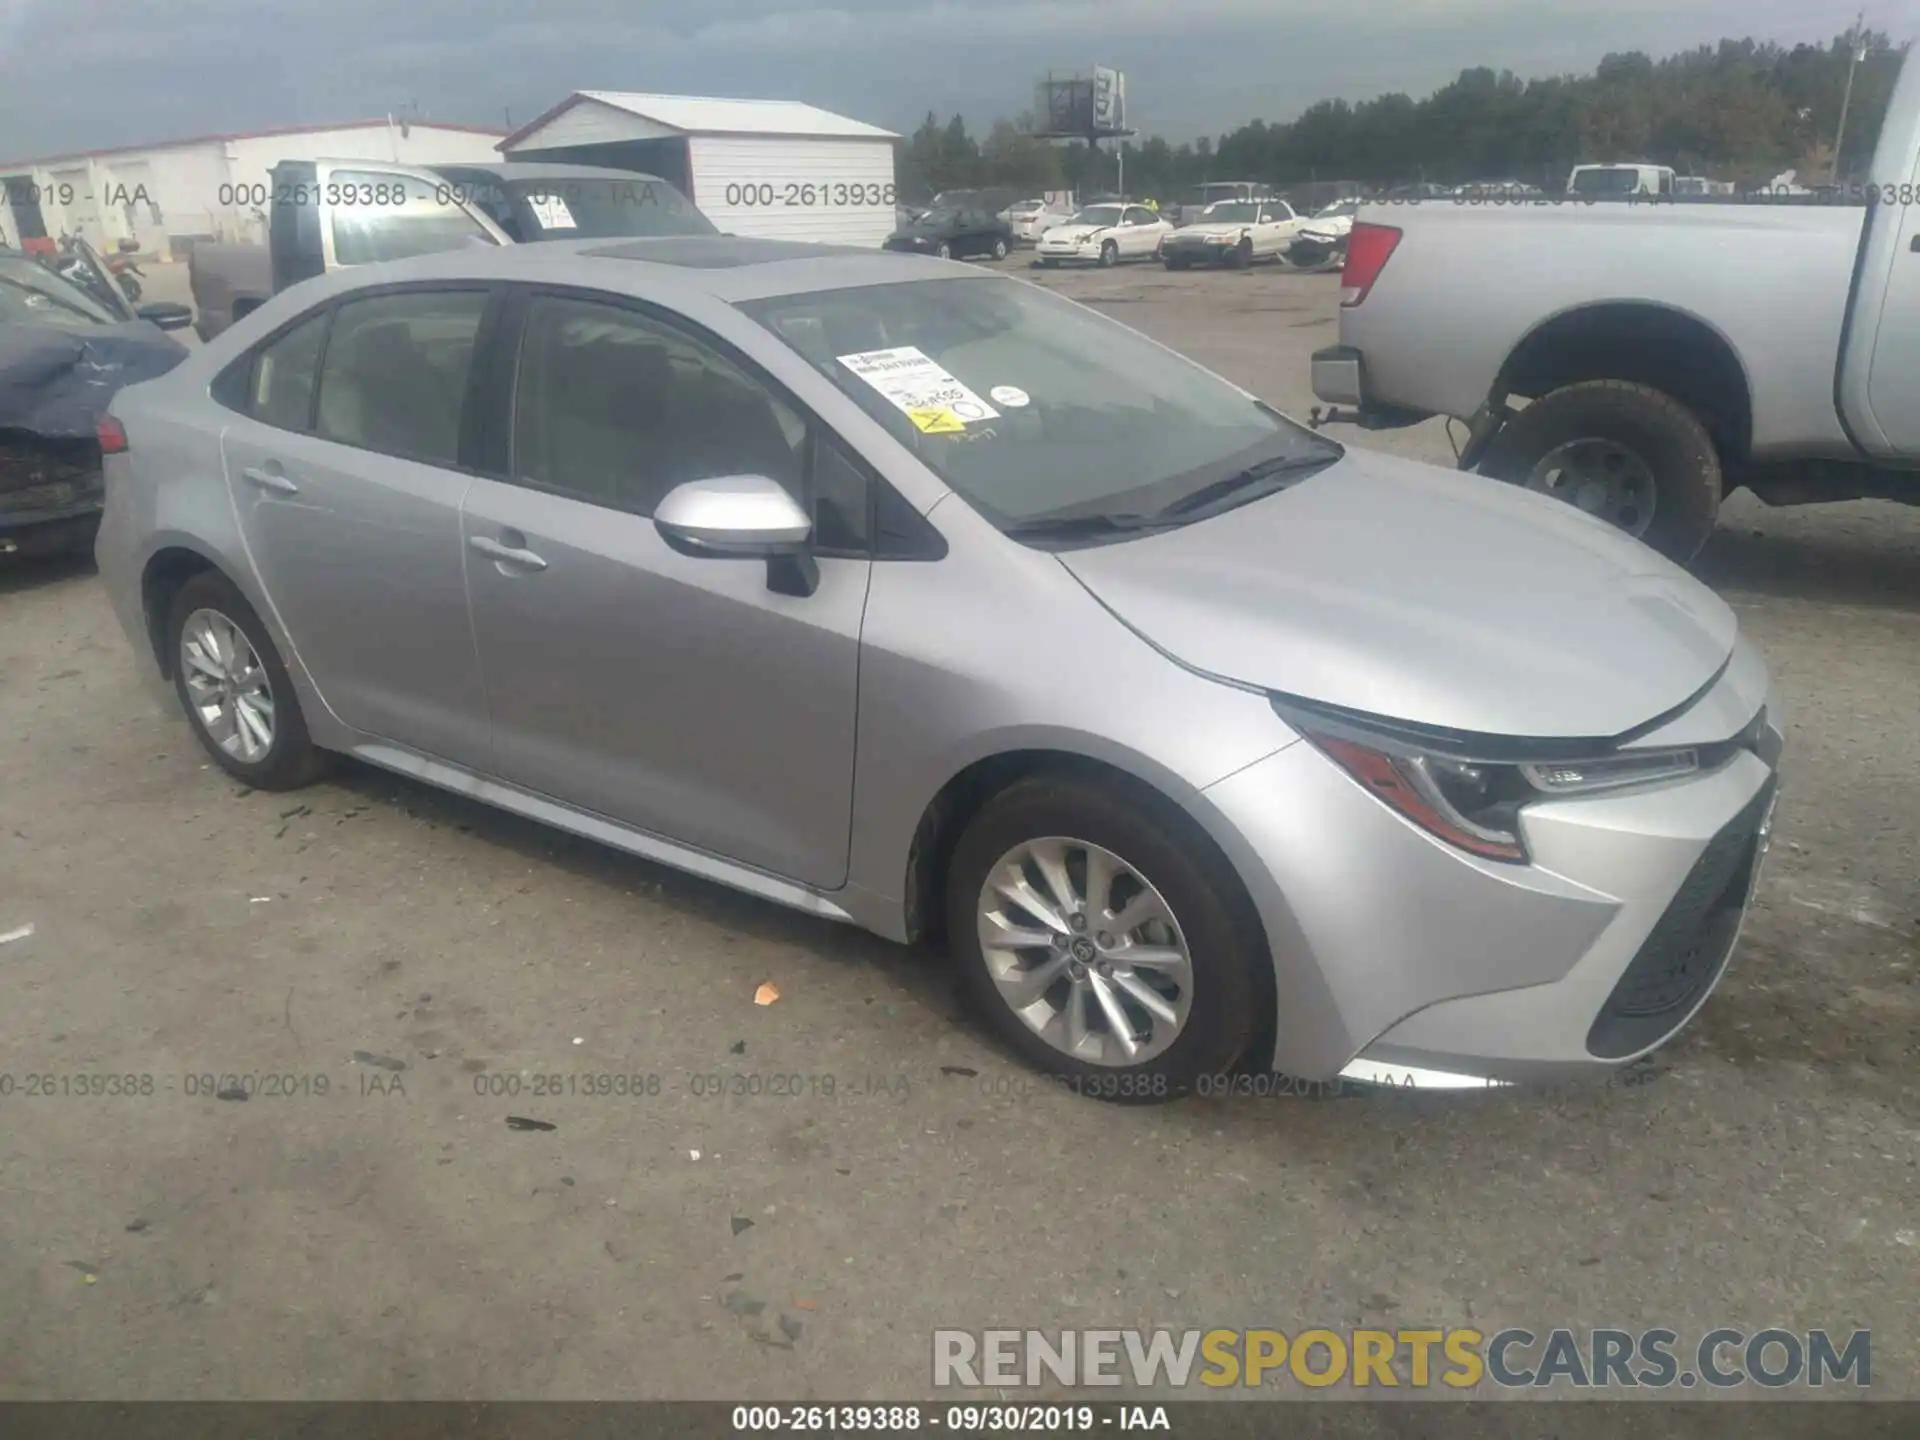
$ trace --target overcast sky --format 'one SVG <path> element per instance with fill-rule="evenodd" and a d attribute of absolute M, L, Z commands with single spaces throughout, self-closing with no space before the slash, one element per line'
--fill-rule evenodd
<path fill-rule="evenodd" d="M 119 0 L 0 0 L 0 159 L 377 115 L 416 101 L 428 119 L 519 125 L 578 88 L 801 99 L 889 128 L 910 130 L 928 109 L 964 113 L 974 127 L 1029 107 L 1034 79 L 1047 69 L 1108 64 L 1126 70 L 1132 123 L 1176 140 L 1225 131 L 1253 118 L 1287 119 L 1318 98 L 1429 91 L 1469 65 L 1488 64 L 1530 75 L 1589 68 L 1607 51 L 1641 48 L 1657 54 L 1734 34 L 1793 41 L 1827 39 L 1849 25 L 1858 0 L 1609 0 L 1603 4 L 1505 0 L 938 0 L 558 0 L 474 5 L 471 0 Z M 1903 38 L 1913 30 L 1911 0 L 1881 0 L 1867 18 Z"/>

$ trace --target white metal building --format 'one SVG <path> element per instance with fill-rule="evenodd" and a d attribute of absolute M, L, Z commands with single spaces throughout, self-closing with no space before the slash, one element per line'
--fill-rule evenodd
<path fill-rule="evenodd" d="M 895 133 L 799 102 L 728 99 L 580 90 L 499 143 L 509 158 L 599 165 L 654 174 L 682 189 L 721 230 L 739 235 L 879 247 L 895 227 Z"/>
<path fill-rule="evenodd" d="M 144 253 L 170 259 L 197 239 L 263 240 L 270 167 L 280 161 L 323 158 L 374 159 L 415 163 L 451 163 L 494 160 L 503 130 L 387 117 L 332 126 L 309 126 L 202 137 L 107 151 L 94 151 L 0 164 L 0 227 L 12 245 L 33 237 L 78 233 L 105 251 L 127 236 L 138 240 Z"/>

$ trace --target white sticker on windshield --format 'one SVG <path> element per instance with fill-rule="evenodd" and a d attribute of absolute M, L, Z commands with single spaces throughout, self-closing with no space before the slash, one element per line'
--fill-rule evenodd
<path fill-rule="evenodd" d="M 1018 387 L 1006 385 L 990 388 L 989 395 L 995 403 L 1011 408 L 1019 408 L 1027 406 L 1030 402 L 1029 394 Z"/>
<path fill-rule="evenodd" d="M 538 224 L 542 230 L 577 229 L 577 223 L 564 199 L 557 195 L 535 195 L 527 197 Z"/>
<path fill-rule="evenodd" d="M 999 413 L 917 347 L 906 346 L 839 356 L 838 360 L 909 417 L 922 433 L 956 433 L 970 423 L 999 417 Z"/>

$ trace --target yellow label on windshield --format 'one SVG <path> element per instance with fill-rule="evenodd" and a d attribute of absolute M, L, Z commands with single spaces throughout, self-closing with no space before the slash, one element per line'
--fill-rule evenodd
<path fill-rule="evenodd" d="M 950 407 L 912 407 L 907 412 L 914 425 L 923 433 L 938 434 L 964 432 L 965 424 Z"/>

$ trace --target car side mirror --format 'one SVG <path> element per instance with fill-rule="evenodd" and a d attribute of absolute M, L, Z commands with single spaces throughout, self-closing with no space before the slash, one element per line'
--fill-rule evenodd
<path fill-rule="evenodd" d="M 187 327 L 192 323 L 192 312 L 190 306 L 177 302 L 160 301 L 141 305 L 135 311 L 137 317 L 163 330 L 175 330 Z"/>
<path fill-rule="evenodd" d="M 683 554 L 705 558 L 759 558 L 767 561 L 769 587 L 779 593 L 806 596 L 818 589 L 819 571 L 810 548 L 812 525 L 810 517 L 786 489 L 766 475 L 731 475 L 685 482 L 666 493 L 654 511 L 654 526 L 670 547 Z"/>

